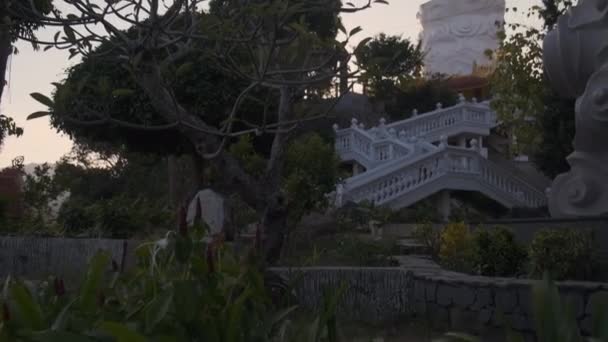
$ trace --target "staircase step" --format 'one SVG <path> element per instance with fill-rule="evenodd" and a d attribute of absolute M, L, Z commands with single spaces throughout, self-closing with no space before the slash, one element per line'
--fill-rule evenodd
<path fill-rule="evenodd" d="M 400 266 L 409 270 L 416 271 L 424 270 L 425 271 L 440 271 L 441 267 L 434 261 L 428 256 L 424 255 L 409 255 L 405 256 L 402 255 L 393 257 L 399 262 Z"/>
<path fill-rule="evenodd" d="M 413 239 L 402 239 L 398 240 L 396 244 L 399 252 L 402 255 L 430 255 L 431 252 L 429 248 L 426 246 Z"/>
<path fill-rule="evenodd" d="M 383 227 L 383 236 L 393 237 L 400 238 L 412 238 L 415 230 L 418 225 L 416 224 L 398 223 L 393 224 L 388 224 Z"/>

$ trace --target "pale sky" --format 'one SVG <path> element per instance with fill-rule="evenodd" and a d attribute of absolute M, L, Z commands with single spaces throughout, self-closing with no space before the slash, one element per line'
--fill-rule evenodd
<path fill-rule="evenodd" d="M 29 93 L 36 92 L 50 95 L 53 88 L 51 82 L 61 81 L 64 77 L 66 68 L 77 62 L 78 58 L 68 61 L 66 52 L 54 50 L 34 52 L 28 43 L 21 42 L 17 44 L 20 53 L 11 59 L 7 77 L 9 84 L 5 89 L 2 101 L 2 113 L 12 117 L 25 131 L 24 135 L 19 138 L 9 137 L 0 151 L 0 168 L 8 166 L 15 157 L 25 156 L 25 163 L 33 163 L 54 162 L 69 151 L 71 147 L 71 142 L 67 137 L 63 136 L 50 127 L 48 119 L 44 118 L 26 122 L 26 117 L 31 113 L 45 108 L 29 97 Z M 420 30 L 420 26 L 416 17 L 419 6 L 427 0 L 391 0 L 389 5 L 378 4 L 371 9 L 361 12 L 344 16 L 344 23 L 347 29 L 360 26 L 365 30 L 358 34 L 359 38 L 375 35 L 382 32 L 389 34 L 398 34 L 416 41 Z M 528 8 L 540 0 L 507 0 L 507 7 Z M 515 18 L 508 16 L 507 21 L 512 22 Z M 45 36 L 44 31 L 40 36 Z"/>

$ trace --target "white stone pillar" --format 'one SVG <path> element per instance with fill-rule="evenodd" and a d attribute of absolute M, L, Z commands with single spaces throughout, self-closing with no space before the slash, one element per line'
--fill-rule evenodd
<path fill-rule="evenodd" d="M 451 214 L 451 200 L 450 191 L 448 190 L 443 190 L 438 194 L 437 203 L 438 212 L 444 222 L 448 222 Z"/>
<path fill-rule="evenodd" d="M 459 147 L 466 148 L 466 146 L 467 142 L 466 137 L 462 136 L 460 137 L 459 138 Z"/>

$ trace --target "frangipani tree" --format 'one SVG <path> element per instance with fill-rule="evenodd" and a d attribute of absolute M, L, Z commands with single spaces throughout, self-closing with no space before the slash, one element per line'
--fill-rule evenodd
<path fill-rule="evenodd" d="M 350 13 L 369 8 L 374 3 L 388 3 L 383 0 L 367 0 L 344 6 L 326 6 L 327 0 L 294 1 L 268 0 L 235 0 L 232 9 L 221 16 L 203 12 L 205 0 L 117 0 L 100 2 L 89 0 L 63 0 L 64 12 L 54 11 L 49 15 L 37 12 L 35 17 L 46 24 L 62 26 L 52 41 L 36 41 L 40 44 L 69 50 L 72 56 L 81 55 L 87 58 L 111 58 L 124 69 L 125 76 L 133 80 L 134 88 L 106 89 L 115 101 L 140 91 L 145 95 L 151 107 L 161 120 L 118 118 L 100 108 L 89 108 L 83 102 L 66 119 L 82 125 L 110 124 L 136 131 L 175 131 L 191 145 L 194 152 L 220 169 L 226 183 L 237 184 L 243 199 L 260 213 L 266 234 L 268 260 L 276 260 L 286 233 L 286 213 L 281 181 L 285 158 L 286 143 L 299 123 L 326 115 L 326 113 L 295 113 L 294 104 L 301 99 L 307 89 L 337 78 L 339 63 L 347 63 L 352 55 L 343 53 L 350 37 L 359 32 L 359 28 L 348 31 L 339 25 L 345 39 L 341 42 L 334 37 L 324 37 L 313 32 L 304 19 L 313 13 Z M 208 118 L 218 113 L 194 112 L 180 102 L 171 79 L 192 66 L 181 61 L 192 53 L 204 54 L 223 61 L 222 67 L 246 83 L 228 112 L 222 114 L 222 122 L 211 122 Z M 272 141 L 263 175 L 257 176 L 248 173 L 225 148 L 232 139 L 246 134 L 269 135 Z M 247 122 L 239 114 L 246 99 L 262 89 L 273 95 L 260 100 L 275 109 L 257 123 Z M 53 114 L 59 109 L 48 96 L 34 93 L 33 97 L 48 107 L 49 111 L 32 113 L 29 118 L 33 119 Z M 347 76 L 355 82 L 358 71 L 353 71 Z M 101 44 L 108 46 L 104 52 L 95 48 Z"/>

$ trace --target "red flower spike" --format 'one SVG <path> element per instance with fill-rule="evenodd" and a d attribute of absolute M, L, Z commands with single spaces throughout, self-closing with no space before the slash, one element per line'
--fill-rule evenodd
<path fill-rule="evenodd" d="M 200 201 L 200 197 L 197 197 L 196 200 L 196 209 L 194 219 L 194 221 L 193 221 L 195 225 L 200 224 L 202 221 L 202 209 Z"/>
<path fill-rule="evenodd" d="M 65 287 L 63 279 L 55 278 L 54 282 L 55 294 L 59 297 L 63 297 L 61 296 L 65 295 Z"/>
<path fill-rule="evenodd" d="M 178 218 L 179 229 L 179 233 L 185 237 L 188 233 L 187 212 L 186 207 L 182 206 L 179 211 Z"/>
<path fill-rule="evenodd" d="M 11 317 L 9 309 L 7 304 L 5 302 L 2 307 L 2 320 L 6 322 L 6 321 L 10 321 Z"/>
<path fill-rule="evenodd" d="M 98 304 L 101 308 L 102 307 L 105 305 L 106 298 L 104 293 L 103 292 L 99 292 L 97 296 Z"/>
<path fill-rule="evenodd" d="M 213 244 L 209 244 L 207 247 L 206 252 L 206 258 L 208 269 L 211 274 L 215 273 L 215 252 Z"/>
<path fill-rule="evenodd" d="M 263 230 L 261 224 L 258 223 L 256 228 L 255 239 L 255 249 L 258 253 L 259 252 L 262 250 L 262 246 Z"/>

